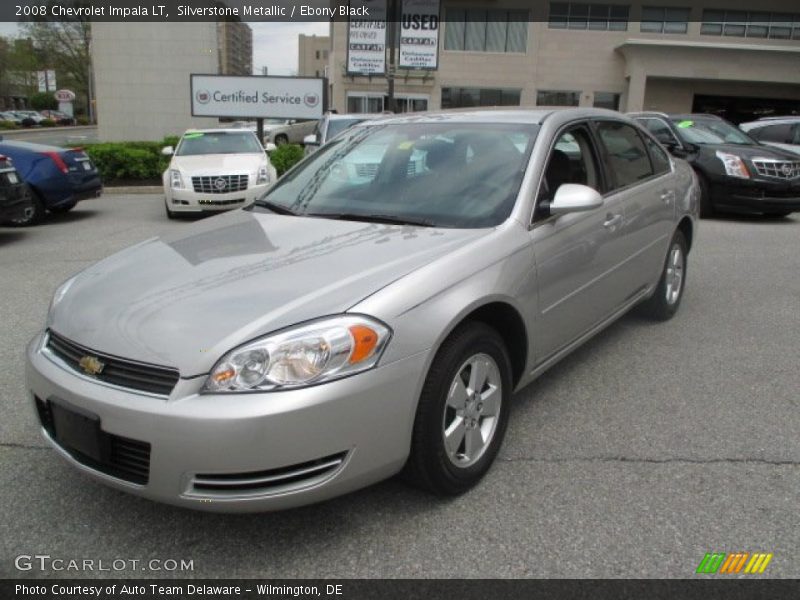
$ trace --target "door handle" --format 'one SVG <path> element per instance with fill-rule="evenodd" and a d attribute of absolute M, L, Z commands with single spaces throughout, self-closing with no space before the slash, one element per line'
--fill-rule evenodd
<path fill-rule="evenodd" d="M 607 214 L 606 220 L 603 224 L 604 227 L 613 231 L 618 225 L 622 223 L 623 217 L 621 214 Z"/>
<path fill-rule="evenodd" d="M 674 192 L 672 190 L 668 190 L 661 193 L 660 197 L 663 202 L 668 203 L 674 200 L 675 196 Z"/>

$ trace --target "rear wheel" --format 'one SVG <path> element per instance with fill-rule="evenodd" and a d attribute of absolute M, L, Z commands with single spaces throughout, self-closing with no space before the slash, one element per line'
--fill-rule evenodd
<path fill-rule="evenodd" d="M 276 136 L 275 141 L 276 146 L 280 146 L 288 143 L 288 137 L 285 135 L 281 134 Z"/>
<path fill-rule="evenodd" d="M 509 417 L 512 383 L 510 361 L 503 340 L 495 330 L 483 323 L 473 322 L 460 327 L 443 344 L 431 366 L 421 394 L 414 425 L 410 455 L 403 474 L 411 483 L 440 495 L 456 495 L 466 491 L 478 483 L 491 466 L 502 443 Z"/>
<path fill-rule="evenodd" d="M 164 205 L 167 218 L 171 220 L 174 220 L 178 218 L 177 214 L 169 208 L 168 202 L 165 198 L 165 203 Z"/>
<path fill-rule="evenodd" d="M 671 241 L 660 279 L 653 296 L 639 306 L 639 312 L 645 316 L 657 320 L 668 320 L 676 313 L 682 298 L 686 280 L 687 260 L 687 244 L 684 234 L 680 231 L 676 231 Z"/>
<path fill-rule="evenodd" d="M 42 200 L 36 191 L 29 187 L 28 186 L 29 207 L 24 216 L 10 221 L 7 223 L 12 226 L 21 227 L 33 225 L 39 223 L 42 219 L 46 211 Z"/>

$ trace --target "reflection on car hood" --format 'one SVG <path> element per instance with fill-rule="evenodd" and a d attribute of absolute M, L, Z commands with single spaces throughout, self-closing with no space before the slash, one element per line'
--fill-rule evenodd
<path fill-rule="evenodd" d="M 257 153 L 243 153 L 241 154 L 215 154 L 180 156 L 173 157 L 170 168 L 179 170 L 190 175 L 212 175 L 241 174 L 254 172 L 267 161 L 265 154 Z"/>
<path fill-rule="evenodd" d="M 486 230 L 457 230 L 407 227 L 236 211 L 191 225 L 174 235 L 152 239 L 108 258 L 82 272 L 52 313 L 52 329 L 87 347 L 103 352 L 144 362 L 178 367 L 183 377 L 207 373 L 219 357 L 232 348 L 254 337 L 314 318 L 341 313 L 379 289 L 444 254 L 486 234 Z"/>

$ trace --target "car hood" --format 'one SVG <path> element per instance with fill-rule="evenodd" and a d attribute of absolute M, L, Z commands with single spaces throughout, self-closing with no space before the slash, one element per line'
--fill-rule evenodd
<path fill-rule="evenodd" d="M 177 367 L 184 378 L 207 373 L 223 353 L 255 337 L 318 317 L 342 313 L 366 297 L 434 259 L 487 234 L 489 230 L 465 230 L 412 227 L 285 216 L 242 210 L 201 221 L 174 235 L 151 239 L 110 257 L 80 273 L 51 312 L 50 327 L 59 334 L 96 351 L 148 363 Z"/>
<path fill-rule="evenodd" d="M 765 144 L 755 145 L 726 144 L 701 145 L 703 150 L 712 156 L 718 151 L 734 154 L 749 160 L 760 158 L 764 158 L 780 160 L 797 160 L 797 155 L 786 150 Z"/>
<path fill-rule="evenodd" d="M 261 153 L 254 153 L 250 154 L 216 154 L 185 156 L 174 156 L 169 167 L 193 175 L 217 175 L 247 173 L 255 172 L 259 167 L 267 162 L 266 155 Z"/>

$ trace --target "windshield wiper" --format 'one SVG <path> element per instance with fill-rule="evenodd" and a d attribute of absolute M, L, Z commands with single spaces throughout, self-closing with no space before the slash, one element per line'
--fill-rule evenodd
<path fill-rule="evenodd" d="M 295 212 L 281 205 L 271 202 L 267 200 L 262 199 L 258 200 L 253 203 L 257 206 L 265 208 L 275 213 L 283 215 L 298 216 Z"/>
<path fill-rule="evenodd" d="M 372 214 L 344 213 L 307 213 L 306 216 L 343 220 L 359 221 L 401 225 L 407 225 L 425 227 L 436 227 L 435 223 L 428 220 L 394 216 L 395 215 Z"/>

